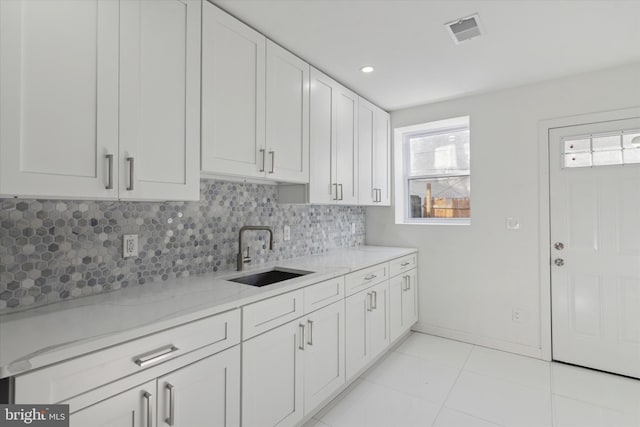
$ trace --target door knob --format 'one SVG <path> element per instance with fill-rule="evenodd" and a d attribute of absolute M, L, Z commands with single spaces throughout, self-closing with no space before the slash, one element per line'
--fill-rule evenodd
<path fill-rule="evenodd" d="M 556 242 L 554 245 L 554 248 L 557 250 L 563 250 L 564 248 L 564 244 L 560 242 Z"/>
<path fill-rule="evenodd" d="M 564 264 L 564 260 L 560 258 L 556 258 L 554 261 L 554 264 L 557 266 L 563 266 Z"/>

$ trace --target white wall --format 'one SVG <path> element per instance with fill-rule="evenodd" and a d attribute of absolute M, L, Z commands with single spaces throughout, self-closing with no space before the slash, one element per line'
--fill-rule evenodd
<path fill-rule="evenodd" d="M 548 221 L 539 214 L 539 196 L 546 191 L 539 188 L 538 126 L 541 120 L 640 106 L 640 63 L 527 86 L 401 110 L 392 113 L 392 126 L 398 127 L 461 116 L 470 115 L 471 143 L 471 191 L 472 225 L 466 226 L 394 225 L 394 208 L 368 208 L 366 215 L 366 244 L 419 247 L 420 285 L 420 319 L 416 329 L 479 344 L 539 357 L 541 353 L 540 285 L 548 286 L 548 280 L 540 277 L 540 221 Z M 506 230 L 505 222 L 506 217 L 518 217 L 520 230 Z M 512 322 L 512 308 L 524 309 L 525 317 L 522 323 Z"/>

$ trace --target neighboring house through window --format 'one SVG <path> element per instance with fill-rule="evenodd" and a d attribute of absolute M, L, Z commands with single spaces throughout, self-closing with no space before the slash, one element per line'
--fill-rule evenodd
<path fill-rule="evenodd" d="M 471 213 L 470 196 L 470 141 L 469 116 L 394 129 L 395 195 L 396 223 L 403 224 L 470 224 Z"/>

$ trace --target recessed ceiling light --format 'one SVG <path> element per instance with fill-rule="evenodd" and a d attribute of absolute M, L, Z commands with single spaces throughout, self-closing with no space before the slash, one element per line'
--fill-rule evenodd
<path fill-rule="evenodd" d="M 372 66 L 366 65 L 368 66 L 363 66 L 360 70 L 364 73 L 370 73 L 374 71 L 374 67 Z"/>

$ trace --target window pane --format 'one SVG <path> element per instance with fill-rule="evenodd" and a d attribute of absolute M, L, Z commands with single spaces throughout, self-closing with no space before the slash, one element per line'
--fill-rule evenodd
<path fill-rule="evenodd" d="M 602 151 L 593 153 L 593 166 L 608 165 L 618 165 L 622 164 L 622 153 L 621 149 L 616 151 Z"/>
<path fill-rule="evenodd" d="M 624 164 L 640 163 L 640 148 L 635 148 L 637 149 L 625 149 L 624 152 Z"/>
<path fill-rule="evenodd" d="M 462 176 L 460 177 L 424 179 L 409 179 L 409 186 L 410 202 L 409 211 L 409 218 L 470 218 L 470 176 Z"/>
<path fill-rule="evenodd" d="M 564 153 L 586 152 L 591 151 L 591 142 L 590 138 L 584 138 L 580 139 L 564 139 Z"/>
<path fill-rule="evenodd" d="M 640 131 L 636 132 L 630 133 L 623 135 L 623 144 L 624 148 L 640 148 Z"/>
<path fill-rule="evenodd" d="M 587 152 L 588 153 L 565 154 L 564 159 L 565 167 L 569 168 L 576 167 L 588 167 L 592 165 L 591 161 L 591 153 Z"/>
<path fill-rule="evenodd" d="M 469 141 L 469 129 L 463 129 L 437 134 L 413 136 L 409 138 L 409 176 L 432 175 L 442 175 L 454 173 L 466 173 L 469 169 L 469 160 L 470 156 Z"/>
<path fill-rule="evenodd" d="M 606 151 L 620 149 L 621 147 L 621 135 L 617 135 L 601 136 L 593 136 L 592 143 L 593 151 Z"/>

